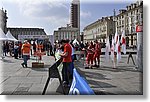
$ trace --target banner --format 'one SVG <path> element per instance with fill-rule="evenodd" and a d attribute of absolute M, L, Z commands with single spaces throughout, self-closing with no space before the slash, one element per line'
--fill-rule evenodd
<path fill-rule="evenodd" d="M 106 51 L 105 52 L 106 62 L 108 62 L 109 58 L 110 46 L 109 37 L 107 37 L 106 42 Z"/>
<path fill-rule="evenodd" d="M 85 79 L 82 78 L 78 73 L 74 67 L 73 72 L 73 79 L 72 84 L 69 91 L 69 95 L 94 95 L 94 92 L 93 91 L 90 87 L 85 80 Z"/>

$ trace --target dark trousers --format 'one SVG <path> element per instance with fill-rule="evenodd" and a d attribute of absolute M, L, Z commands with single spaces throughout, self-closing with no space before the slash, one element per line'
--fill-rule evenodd
<path fill-rule="evenodd" d="M 73 77 L 73 73 L 74 65 L 73 61 L 74 63 L 74 55 L 70 56 L 72 57 L 72 61 L 69 66 L 69 75 L 72 80 Z"/>
<path fill-rule="evenodd" d="M 21 63 L 27 67 L 27 62 L 29 58 L 29 55 L 23 55 L 23 61 L 25 62 Z"/>
<path fill-rule="evenodd" d="M 16 60 L 18 57 L 18 49 L 14 49 L 14 56 Z"/>
<path fill-rule="evenodd" d="M 131 53 L 129 53 L 127 64 L 129 64 L 129 59 L 131 58 L 134 65 L 135 65 L 135 63 L 133 57 Z"/>
<path fill-rule="evenodd" d="M 68 74 L 69 70 L 70 62 L 63 62 L 62 77 L 64 82 L 65 80 L 68 85 L 69 83 L 69 72 Z"/>

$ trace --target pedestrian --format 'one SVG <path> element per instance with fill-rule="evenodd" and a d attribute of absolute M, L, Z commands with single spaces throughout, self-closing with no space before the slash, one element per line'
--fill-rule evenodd
<path fill-rule="evenodd" d="M 19 45 L 16 43 L 15 42 L 14 49 L 14 58 L 17 59 L 18 59 L 18 57 Z"/>
<path fill-rule="evenodd" d="M 26 40 L 25 40 L 23 45 L 22 46 L 23 61 L 25 61 L 21 64 L 22 66 L 27 68 L 28 67 L 27 64 L 28 58 L 29 60 L 30 53 L 31 49 L 30 51 L 31 46 L 29 42 Z"/>
<path fill-rule="evenodd" d="M 57 42 L 54 42 L 54 46 L 53 53 L 55 57 L 55 54 L 57 46 Z"/>
<path fill-rule="evenodd" d="M 43 45 L 41 41 L 38 45 L 37 43 L 37 50 L 39 53 L 43 52 Z M 39 56 L 39 60 L 42 60 L 42 56 L 40 54 Z"/>
<path fill-rule="evenodd" d="M 19 58 L 22 58 L 21 47 L 22 49 L 22 44 L 23 43 L 19 42 L 19 46 L 18 50 Z"/>
<path fill-rule="evenodd" d="M 50 53 L 50 55 L 53 56 L 53 48 L 51 42 L 49 47 Z"/>
<path fill-rule="evenodd" d="M 94 45 L 92 41 L 91 40 L 90 44 L 86 50 L 87 52 L 86 63 L 87 61 L 87 67 L 84 68 L 88 69 L 91 68 L 92 70 L 93 62 L 94 49 Z"/>
<path fill-rule="evenodd" d="M 72 51 L 71 55 L 72 61 L 69 67 L 69 79 L 73 79 L 73 75 L 74 63 L 74 46 L 71 42 L 70 45 L 72 49 Z M 69 44 L 69 39 L 68 42 Z"/>
<path fill-rule="evenodd" d="M 94 54 L 93 58 L 95 65 L 92 67 L 99 67 L 100 65 L 100 59 L 101 51 L 101 47 L 100 43 L 96 40 L 94 41 L 95 45 Z M 98 61 L 98 65 L 97 63 Z"/>
<path fill-rule="evenodd" d="M 9 45 L 9 52 L 11 57 L 12 57 L 13 49 L 13 43 L 10 42 Z"/>
<path fill-rule="evenodd" d="M 33 47 L 33 51 L 35 55 L 36 50 L 36 46 L 37 46 L 35 42 L 35 40 L 32 45 Z"/>
<path fill-rule="evenodd" d="M 6 44 L 7 43 L 3 42 L 3 56 L 6 56 L 7 51 Z"/>
<path fill-rule="evenodd" d="M 66 88 L 66 86 L 70 86 L 69 81 L 69 77 L 68 72 L 70 64 L 72 61 L 71 57 L 72 51 L 72 49 L 69 43 L 67 43 L 69 42 L 65 40 L 61 40 L 62 47 L 63 45 L 64 47 L 64 52 L 61 54 L 60 55 L 63 59 L 62 63 L 63 62 L 62 76 L 63 80 L 63 84 Z"/>
<path fill-rule="evenodd" d="M 114 66 L 113 68 L 117 68 L 117 52 L 114 52 L 114 58 L 113 62 Z"/>
<path fill-rule="evenodd" d="M 135 63 L 131 52 L 129 52 L 129 54 L 127 64 L 129 64 L 129 59 L 131 58 L 134 65 L 135 65 Z"/>

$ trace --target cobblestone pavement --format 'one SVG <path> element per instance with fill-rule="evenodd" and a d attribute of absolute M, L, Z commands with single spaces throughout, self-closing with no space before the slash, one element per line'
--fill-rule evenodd
<path fill-rule="evenodd" d="M 22 60 L 23 59 L 15 59 L 11 57 L 7 56 L 9 57 L 6 57 L 2 60 L 0 60 L 1 65 L 0 72 L 0 86 L 1 88 L 0 93 L 3 94 L 12 95 L 10 94 L 17 95 L 15 94 L 20 95 L 39 94 L 42 94 L 42 92 L 48 76 L 48 67 L 54 63 L 55 62 L 53 57 L 47 56 L 43 56 L 43 60 L 45 65 L 44 68 L 32 68 L 32 62 L 33 62 L 37 61 L 35 60 L 36 58 L 32 56 L 28 62 L 29 63 L 28 66 L 29 66 L 28 68 L 24 68 L 21 66 Z M 51 81 L 52 83 L 52 80 Z"/>
<path fill-rule="evenodd" d="M 82 75 L 85 77 L 86 77 L 87 81 L 92 89 L 94 90 L 96 94 L 100 94 L 117 95 L 139 95 L 143 94 L 143 74 L 137 70 L 133 64 L 131 58 L 129 64 L 127 64 L 127 55 L 123 55 L 120 63 L 118 64 L 116 69 L 113 68 L 113 65 L 111 61 L 106 62 L 105 60 L 105 56 L 103 54 L 101 57 L 101 64 L 99 68 L 89 69 L 85 69 L 83 66 L 85 62 L 84 60 L 76 61 L 75 64 L 76 62 L 75 66 L 81 74 Z M 137 56 L 133 55 L 134 60 L 136 63 L 136 57 Z"/>
<path fill-rule="evenodd" d="M 117 69 L 113 69 L 112 66 L 112 62 L 105 62 L 105 58 L 102 54 L 101 59 L 101 65 L 99 68 L 89 69 L 85 69 L 84 66 L 84 60 L 75 61 L 75 66 L 81 75 L 82 75 L 86 78 L 88 83 L 93 90 L 94 90 L 95 94 L 110 95 L 120 95 L 143 94 L 142 85 L 143 74 L 141 72 L 137 71 L 130 59 L 130 64 L 126 64 L 128 55 L 123 55 L 121 61 L 118 65 Z M 1 60 L 0 61 L 1 65 L 0 72 L 0 93 L 4 95 L 41 95 L 45 85 L 48 75 L 48 67 L 50 67 L 54 62 L 55 64 L 54 58 L 49 56 L 43 56 L 43 62 L 45 63 L 45 67 L 43 68 L 33 68 L 31 67 L 31 63 L 35 61 L 35 58 L 33 56 L 29 61 L 29 68 L 22 68 L 21 63 L 22 63 L 22 59 L 15 59 L 11 57 L 5 57 L 5 59 Z M 58 95 L 63 94 L 61 90 L 60 84 L 58 79 L 54 78 L 50 80 L 50 81 L 46 94 L 56 94 Z M 135 54 L 133 57 L 136 63 L 135 56 Z"/>

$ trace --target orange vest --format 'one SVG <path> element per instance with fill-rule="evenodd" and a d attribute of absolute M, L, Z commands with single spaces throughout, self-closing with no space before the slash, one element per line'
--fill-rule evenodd
<path fill-rule="evenodd" d="M 25 55 L 30 55 L 30 48 L 32 46 L 28 43 L 26 43 L 22 45 L 22 54 Z"/>

